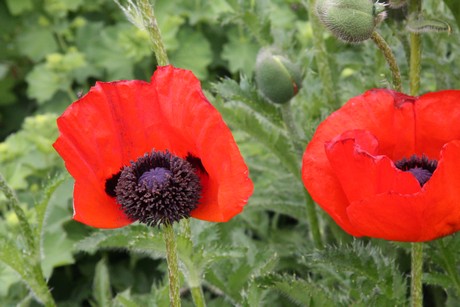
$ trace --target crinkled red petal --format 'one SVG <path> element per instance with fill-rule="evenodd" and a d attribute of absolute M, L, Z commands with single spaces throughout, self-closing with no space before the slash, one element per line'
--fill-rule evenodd
<path fill-rule="evenodd" d="M 248 171 L 229 129 L 225 124 L 216 109 L 207 101 L 202 92 L 199 81 L 188 71 L 166 66 L 157 69 L 150 83 L 139 81 L 124 81 L 105 83 L 99 83 L 84 97 L 70 106 L 58 120 L 60 135 L 54 146 L 66 162 L 66 166 L 76 181 L 74 200 L 75 218 L 85 224 L 103 228 L 121 227 L 131 222 L 124 215 L 114 198 L 105 197 L 105 182 L 123 166 L 152 150 L 168 150 L 174 154 L 184 158 L 190 154 L 200 159 L 208 175 L 201 175 L 204 183 L 202 200 L 197 209 L 192 212 L 192 216 L 209 221 L 227 221 L 242 210 L 252 192 L 253 186 L 248 176 Z M 93 176 L 88 180 L 88 173 Z"/>
<path fill-rule="evenodd" d="M 404 172 L 396 168 L 391 160 L 386 156 L 377 155 L 378 141 L 370 132 L 362 130 L 352 130 L 342 134 L 326 144 L 326 154 L 334 173 L 338 179 L 345 194 L 349 202 L 359 201 L 371 197 L 375 195 L 396 193 L 401 194 L 411 194 L 419 192 L 421 189 L 420 185 L 416 178 L 409 172 Z"/>
<path fill-rule="evenodd" d="M 367 236 L 398 241 L 417 242 L 433 240 L 460 230 L 460 208 L 457 203 L 460 196 L 460 173 L 456 170 L 460 169 L 460 141 L 453 141 L 445 145 L 440 155 L 438 166 L 430 180 L 425 184 L 419 193 L 409 194 L 388 193 L 378 195 L 352 203 L 348 209 L 348 212 L 351 222 Z"/>

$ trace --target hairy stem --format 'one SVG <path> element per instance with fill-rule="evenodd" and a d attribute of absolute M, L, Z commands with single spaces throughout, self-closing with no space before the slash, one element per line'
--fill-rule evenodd
<path fill-rule="evenodd" d="M 422 281 L 423 267 L 423 243 L 412 243 L 411 257 L 412 261 L 411 266 L 411 306 L 416 307 L 422 307 L 423 303 Z"/>
<path fill-rule="evenodd" d="M 154 10 L 149 0 L 138 0 L 138 4 L 141 9 L 143 13 L 144 25 L 148 33 L 151 44 L 156 57 L 157 63 L 160 66 L 164 66 L 169 64 L 169 62 L 165 47 L 164 45 L 154 12 Z"/>
<path fill-rule="evenodd" d="M 165 224 L 163 227 L 163 234 L 165 242 L 166 248 L 166 252 L 168 268 L 169 284 L 169 288 L 170 306 L 175 307 L 181 306 L 180 295 L 180 278 L 178 264 L 177 252 L 177 248 L 173 226 L 170 224 Z"/>
<path fill-rule="evenodd" d="M 420 86 L 421 59 L 421 53 L 422 47 L 420 34 L 416 33 L 410 33 L 410 64 L 409 70 L 410 88 L 410 95 L 414 96 L 418 95 Z M 415 18 L 419 15 L 421 11 L 422 1 L 418 0 L 409 0 L 409 14 L 411 18 Z"/>
<path fill-rule="evenodd" d="M 393 86 L 396 91 L 401 92 L 402 90 L 402 84 L 401 79 L 400 70 L 395 57 L 390 47 L 389 46 L 380 34 L 374 31 L 371 37 L 374 42 L 381 51 L 390 68 L 392 75 L 393 82 Z"/>

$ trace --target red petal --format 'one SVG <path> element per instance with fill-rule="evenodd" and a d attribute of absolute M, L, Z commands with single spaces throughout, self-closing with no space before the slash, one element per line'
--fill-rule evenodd
<path fill-rule="evenodd" d="M 152 78 L 160 100 L 168 100 L 169 104 L 162 104 L 162 112 L 167 121 L 174 123 L 178 130 L 177 134 L 181 133 L 185 136 L 181 142 L 182 148 L 177 149 L 177 154 L 183 156 L 189 153 L 200 159 L 208 175 L 207 182 L 202 182 L 204 186 L 203 195 L 199 207 L 192 212 L 193 217 L 208 221 L 221 222 L 227 221 L 237 214 L 242 210 L 253 190 L 253 185 L 248 176 L 248 169 L 243 160 L 229 128 L 225 124 L 220 114 L 207 100 L 202 92 L 199 80 L 189 71 L 181 70 L 168 66 L 159 68 Z M 177 144 L 171 144 L 171 147 L 176 148 Z"/>
<path fill-rule="evenodd" d="M 430 180 L 425 184 L 420 193 L 416 193 L 412 195 L 402 195 L 396 194 L 380 195 L 358 202 L 353 203 L 349 208 L 348 213 L 353 224 L 368 236 L 389 240 L 415 242 L 432 240 L 455 232 L 460 230 L 460 208 L 457 203 L 460 196 L 460 174 L 456 170 L 460 168 L 460 141 L 452 141 L 443 148 L 438 166 Z"/>
<path fill-rule="evenodd" d="M 456 90 L 448 90 L 426 94 L 420 97 L 415 106 L 416 116 L 416 148 L 414 153 L 418 155 L 424 154 L 433 159 L 437 159 L 442 146 L 448 142 L 453 140 L 460 139 L 460 127 L 459 123 L 460 115 L 460 91 Z"/>
<path fill-rule="evenodd" d="M 53 146 L 63 158 L 69 172 L 76 181 L 76 187 L 84 187 L 89 188 L 78 193 L 78 188 L 74 192 L 74 210 L 76 219 L 91 226 L 108 228 L 119 227 L 128 224 L 127 217 L 119 218 L 123 215 L 115 199 L 105 197 L 105 181 L 120 170 L 120 168 L 136 156 L 149 150 L 145 145 L 140 148 L 145 142 L 144 134 L 142 128 L 137 130 L 131 118 L 138 114 L 137 120 L 141 120 L 142 109 L 136 107 L 136 97 L 139 92 L 145 95 L 152 92 L 148 87 L 148 83 L 140 81 L 122 81 L 110 83 L 98 83 L 81 99 L 70 106 L 58 120 L 60 135 Z M 89 217 L 91 212 L 95 212 L 95 216 Z"/>
<path fill-rule="evenodd" d="M 404 194 L 410 194 L 419 192 L 421 188 L 419 183 L 415 177 L 409 172 L 404 172 L 396 168 L 393 163 L 388 157 L 379 155 L 374 157 L 377 152 L 378 143 L 376 138 L 367 131 L 359 130 L 354 130 L 346 132 L 334 139 L 326 145 L 326 153 L 332 168 L 339 181 L 344 192 L 350 202 L 357 201 L 371 197 L 378 194 L 389 194 L 393 193 Z"/>

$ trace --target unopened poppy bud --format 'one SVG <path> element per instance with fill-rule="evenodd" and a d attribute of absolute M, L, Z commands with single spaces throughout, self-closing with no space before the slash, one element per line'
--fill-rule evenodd
<path fill-rule="evenodd" d="M 261 49 L 257 57 L 255 73 L 257 87 L 264 96 L 272 102 L 282 104 L 288 101 L 297 94 L 301 84 L 301 73 L 300 69 L 284 56 L 273 54 L 270 49 Z"/>
<path fill-rule="evenodd" d="M 383 10 L 383 5 L 378 3 L 374 4 L 372 0 L 318 0 L 316 3 L 316 9 L 318 17 L 328 30 L 329 30 L 338 38 L 346 42 L 353 43 L 361 42 L 370 38 L 377 24 L 381 22 L 385 18 L 386 14 Z"/>
<path fill-rule="evenodd" d="M 389 2 L 389 6 L 394 9 L 400 8 L 406 5 L 407 5 L 407 1 L 405 0 L 390 0 Z"/>

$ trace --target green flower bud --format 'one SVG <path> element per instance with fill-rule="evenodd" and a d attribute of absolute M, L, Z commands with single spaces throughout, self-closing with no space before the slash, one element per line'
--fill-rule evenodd
<path fill-rule="evenodd" d="M 338 38 L 346 42 L 355 43 L 361 42 L 370 38 L 377 24 L 383 20 L 386 15 L 381 4 L 376 3 L 374 4 L 372 0 L 318 0 L 316 3 L 316 9 L 318 17 L 325 26 L 328 29 Z"/>
<path fill-rule="evenodd" d="M 276 55 L 269 49 L 261 49 L 257 57 L 255 72 L 256 83 L 259 90 L 266 98 L 275 103 L 281 104 L 286 102 L 296 95 L 301 86 L 302 77 L 300 69 L 296 66 L 288 59 L 281 55 Z"/>
<path fill-rule="evenodd" d="M 394 9 L 397 9 L 402 7 L 406 5 L 407 5 L 407 1 L 405 0 L 389 0 L 389 6 Z"/>

